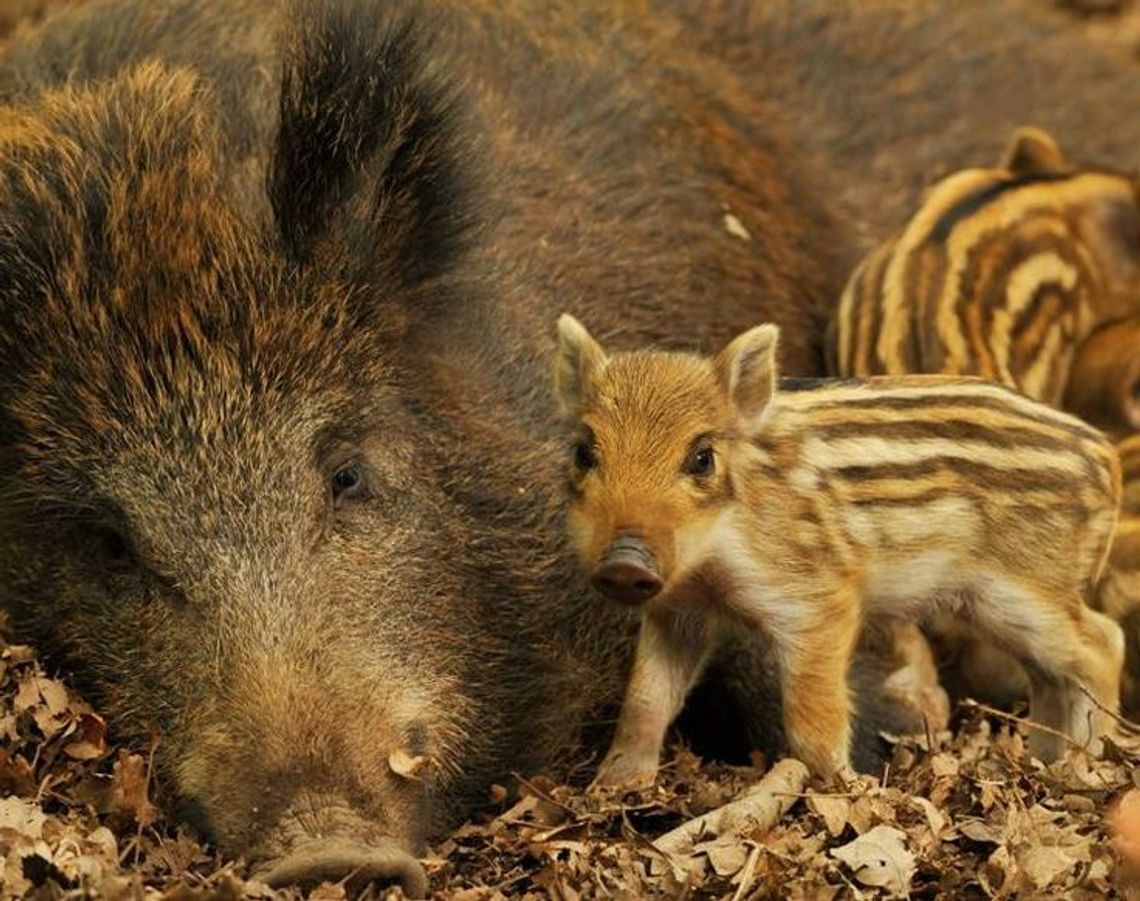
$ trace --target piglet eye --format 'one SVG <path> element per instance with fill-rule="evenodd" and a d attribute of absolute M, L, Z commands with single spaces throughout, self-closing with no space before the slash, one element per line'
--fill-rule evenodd
<path fill-rule="evenodd" d="M 577 469 L 583 472 L 593 469 L 597 464 L 597 457 L 592 442 L 586 441 L 581 441 L 576 444 L 573 451 L 574 463 Z"/>
<path fill-rule="evenodd" d="M 361 497 L 365 492 L 365 481 L 363 471 L 360 465 L 355 462 L 341 467 L 333 474 L 331 488 L 334 506 L 339 506 L 348 501 Z"/>
<path fill-rule="evenodd" d="M 715 470 L 715 455 L 713 449 L 707 446 L 701 446 L 692 452 L 686 464 L 686 472 L 693 476 L 708 476 Z"/>

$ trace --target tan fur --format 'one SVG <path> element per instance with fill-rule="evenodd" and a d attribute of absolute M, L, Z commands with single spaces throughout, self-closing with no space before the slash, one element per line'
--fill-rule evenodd
<path fill-rule="evenodd" d="M 1140 405 L 1134 393 L 1140 381 L 1140 316 L 1128 316 L 1140 311 L 1140 249 L 1134 245 L 1140 218 L 1136 180 L 1121 174 L 1073 166 L 1050 133 L 1032 126 L 1017 129 L 996 168 L 961 170 L 932 187 L 906 226 L 872 252 L 854 272 L 844 291 L 829 332 L 832 373 L 842 376 L 936 372 L 976 375 L 1016 388 L 1029 396 L 1063 408 L 1116 435 L 1140 428 Z M 964 625 L 942 618 L 926 627 L 949 673 L 953 692 L 1005 703 L 1024 695 L 1026 679 L 1009 655 L 972 637 Z"/>
<path fill-rule="evenodd" d="M 1140 253 L 1133 236 L 1140 223 L 1136 180 L 1119 173 L 1070 166 L 1052 137 L 1038 128 L 1018 129 L 998 168 L 961 170 L 934 185 L 906 226 L 869 255 L 855 270 L 841 297 L 829 334 L 833 372 L 839 377 L 934 372 L 982 376 L 1017 388 L 1030 396 L 1055 405 L 1062 404 L 1075 349 L 1097 326 L 1140 310 Z"/>
<path fill-rule="evenodd" d="M 1096 608 L 1121 624 L 1125 635 L 1125 662 L 1122 683 L 1122 707 L 1130 718 L 1140 714 L 1140 435 L 1131 435 L 1117 444 L 1123 475 L 1123 491 L 1120 515 L 1105 573 L 1098 587 L 1095 602 Z"/>
<path fill-rule="evenodd" d="M 895 620 L 888 620 L 889 641 L 887 645 L 894 655 L 894 667 L 884 684 L 886 691 L 898 704 L 909 711 L 932 732 L 941 731 L 949 725 L 951 706 L 949 696 L 940 681 L 937 662 L 929 642 L 920 628 L 914 623 Z"/>
<path fill-rule="evenodd" d="M 1140 431 L 1140 314 L 1109 323 L 1090 334 L 1077 349 L 1069 375 L 1064 406 L 1086 421 L 1111 434 L 1121 437 Z"/>
<path fill-rule="evenodd" d="M 558 366 L 575 360 L 580 381 L 560 381 L 562 405 L 578 420 L 591 455 L 576 458 L 568 523 L 573 544 L 587 570 L 595 568 L 616 536 L 638 536 L 657 566 L 664 587 L 643 606 L 642 640 L 617 735 L 597 778 L 604 783 L 644 782 L 653 776 L 664 732 L 700 670 L 718 623 L 737 619 L 767 630 L 780 650 L 786 734 L 792 752 L 821 774 L 849 767 L 850 715 L 846 673 L 864 616 L 916 622 L 939 612 L 961 617 L 1016 655 L 1033 674 L 1032 714 L 1081 742 L 1095 743 L 1113 724 L 1085 698 L 1084 685 L 1111 711 L 1117 703 L 1123 646 L 1118 626 L 1085 605 L 1105 563 L 1120 497 L 1120 467 L 1112 447 L 1097 430 L 1003 387 L 973 379 L 919 376 L 822 383 L 803 390 L 776 390 L 776 328 L 765 325 L 742 334 L 714 359 L 664 352 L 605 353 L 579 324 L 563 316 Z M 1045 758 L 1062 749 L 1053 736 L 1035 732 L 1031 747 Z M 712 447 L 715 466 L 693 476 L 694 448 Z"/>

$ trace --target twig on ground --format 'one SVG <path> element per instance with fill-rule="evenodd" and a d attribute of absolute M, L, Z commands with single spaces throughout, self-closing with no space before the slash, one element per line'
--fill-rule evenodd
<path fill-rule="evenodd" d="M 552 805 L 557 807 L 566 813 L 573 816 L 576 812 L 564 803 L 556 799 L 533 783 L 516 772 L 511 774 L 516 780 L 534 796 Z M 507 811 L 505 815 L 511 812 Z"/>
<path fill-rule="evenodd" d="M 773 827 L 793 805 L 804 788 L 808 775 L 807 767 L 798 760 L 787 758 L 776 763 L 758 783 L 743 792 L 733 801 L 689 821 L 656 839 L 654 843 L 658 849 L 671 854 L 687 853 L 704 834 L 716 836 L 730 832 L 760 830 L 765 831 Z"/>
<path fill-rule="evenodd" d="M 1128 732 L 1132 734 L 1140 734 L 1140 724 L 1128 719 L 1119 713 L 1110 709 L 1106 706 L 1092 693 L 1085 686 L 1081 685 L 1080 689 L 1093 703 L 1097 708 L 1111 717 L 1122 727 Z"/>
<path fill-rule="evenodd" d="M 977 710 L 988 715 L 997 717 L 1013 723 L 1023 725 L 1029 728 L 1049 734 L 1060 738 L 1072 747 L 1082 750 L 1086 750 L 1084 746 L 1065 733 L 1025 717 L 1018 716 L 966 697 L 958 703 L 962 706 Z"/>
<path fill-rule="evenodd" d="M 740 875 L 740 881 L 731 901 L 741 901 L 746 895 L 754 880 L 755 870 L 761 849 L 759 844 L 753 844 Z"/>

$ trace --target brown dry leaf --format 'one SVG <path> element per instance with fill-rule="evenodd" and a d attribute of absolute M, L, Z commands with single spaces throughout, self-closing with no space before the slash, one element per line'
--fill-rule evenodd
<path fill-rule="evenodd" d="M 1007 847 L 1001 845 L 991 854 L 978 874 L 979 881 L 988 894 L 993 897 L 1004 897 L 1011 893 L 1019 875 L 1018 865 Z"/>
<path fill-rule="evenodd" d="M 935 778 L 952 777 L 956 777 L 960 770 L 960 763 L 959 759 L 949 752 L 939 752 L 931 757 L 929 763 L 930 769 Z"/>
<path fill-rule="evenodd" d="M 916 870 L 914 857 L 905 846 L 905 834 L 896 828 L 879 824 L 848 844 L 832 849 L 829 854 L 850 868 L 856 880 L 865 885 L 882 888 L 896 896 L 906 895 Z"/>
<path fill-rule="evenodd" d="M 850 805 L 846 818 L 858 834 L 863 834 L 879 823 L 896 821 L 896 816 L 892 801 L 883 791 L 877 788 L 872 788 L 854 800 Z"/>
<path fill-rule="evenodd" d="M 74 736 L 64 745 L 63 753 L 75 760 L 94 760 L 105 756 L 108 751 L 105 739 L 106 731 L 105 721 L 95 713 L 82 713 L 74 722 Z"/>
<path fill-rule="evenodd" d="M 730 898 L 745 883 L 744 897 L 782 897 L 807 900 L 899 894 L 899 885 L 872 886 L 877 871 L 860 856 L 853 866 L 840 857 L 886 831 L 903 850 L 902 861 L 922 862 L 918 872 L 901 868 L 917 896 L 1036 898 L 1140 897 L 1140 805 L 1127 791 L 1140 787 L 1140 748 L 1114 743 L 1100 760 L 1078 753 L 1048 767 L 1029 761 L 1020 732 L 978 712 L 955 733 L 940 735 L 930 751 L 925 738 L 897 737 L 886 780 L 859 780 L 854 798 L 810 794 L 759 842 L 761 851 L 751 859 L 747 840 L 711 841 L 676 869 L 651 851 L 651 840 L 733 798 L 761 777 L 764 766 L 734 767 L 704 762 L 683 748 L 664 763 L 656 786 L 644 792 L 601 799 L 526 773 L 517 795 L 491 790 L 491 806 L 441 841 L 427 862 L 433 897 L 493 901 L 502 899 L 696 897 Z M 5 891 L 53 897 L 270 899 L 277 896 L 261 883 L 243 881 L 190 837 L 159 824 L 140 832 L 136 819 L 153 820 L 143 760 L 111 749 L 111 757 L 84 759 L 106 742 L 101 720 L 68 690 L 64 708 L 54 690 L 30 656 L 12 655 L 0 645 L 0 783 L 9 828 L 0 828 L 0 867 Z M 863 838 L 828 853 L 848 825 Z M 57 732 L 47 740 L 33 722 L 38 711 Z M 1130 876 L 1117 863 L 1116 853 L 1136 863 Z M 1123 801 L 1110 817 L 1103 813 L 1116 797 Z M 30 879 L 24 876 L 22 857 L 31 860 Z M 414 757 L 396 763 L 414 770 Z"/>
<path fill-rule="evenodd" d="M 148 778 L 146 761 L 139 755 L 120 751 L 112 772 L 112 778 L 107 805 L 108 813 L 125 814 L 140 826 L 144 828 L 153 824 L 158 819 L 158 810 L 151 802 L 148 796 Z"/>
<path fill-rule="evenodd" d="M 1080 855 L 1074 855 L 1067 849 L 1057 846 L 1029 845 L 1017 854 L 1017 860 L 1021 870 L 1031 880 L 1033 888 L 1041 890 L 1053 884 L 1060 876 L 1088 859 L 1087 853 L 1083 862 Z"/>
<path fill-rule="evenodd" d="M 727 835 L 714 841 L 698 845 L 693 848 L 693 856 L 703 855 L 707 858 L 713 872 L 722 877 L 727 878 L 732 877 L 741 870 L 747 860 L 749 848 L 740 838 L 732 835 Z"/>
<path fill-rule="evenodd" d="M 49 739 L 59 733 L 67 723 L 68 715 L 68 698 L 66 690 L 60 682 L 35 675 L 26 678 L 19 683 L 14 700 L 14 709 L 17 714 L 27 713 L 31 715 L 42 735 Z"/>
<path fill-rule="evenodd" d="M 932 833 L 936 837 L 941 836 L 947 825 L 947 819 L 939 809 L 926 798 L 919 796 L 910 797 L 910 802 L 921 810 Z"/>
<path fill-rule="evenodd" d="M 30 646 L 10 644 L 5 646 L 0 656 L 6 661 L 15 666 L 24 665 L 34 662 L 35 656 L 34 650 Z"/>
<path fill-rule="evenodd" d="M 73 882 L 97 885 L 114 876 L 118 869 L 118 844 L 112 832 L 105 827 L 98 827 L 85 836 L 58 842 L 53 849 L 51 864 L 65 877 Z"/>
<path fill-rule="evenodd" d="M 0 798 L 0 838 L 4 839 L 6 844 L 27 841 L 33 842 L 42 838 L 46 816 L 40 807 L 31 801 L 15 797 Z"/>
<path fill-rule="evenodd" d="M 389 755 L 388 762 L 393 773 L 402 778 L 419 781 L 421 772 L 429 763 L 429 758 L 425 755 L 411 756 L 403 748 L 398 748 Z"/>
<path fill-rule="evenodd" d="M 4 897 L 19 897 L 27 894 L 35 885 L 25 877 L 25 860 L 32 858 L 43 858 L 50 862 L 50 849 L 43 840 L 44 828 L 48 818 L 35 802 L 9 796 L 0 800 L 0 851 L 6 855 L 2 860 L 0 887 L 4 889 Z"/>
<path fill-rule="evenodd" d="M 34 795 L 36 790 L 36 783 L 34 771 L 26 759 L 19 755 L 13 754 L 5 748 L 0 747 L 0 795 L 12 795 L 27 796 Z"/>
<path fill-rule="evenodd" d="M 308 901 L 344 901 L 347 897 L 347 893 L 343 885 L 325 882 L 320 884 L 308 894 Z"/>
<path fill-rule="evenodd" d="M 1008 833 L 1006 826 L 1002 824 L 993 823 L 982 820 L 968 820 L 958 824 L 958 830 L 961 834 L 974 841 L 1000 845 L 1005 843 Z"/>
<path fill-rule="evenodd" d="M 839 836 L 846 829 L 852 806 L 850 799 L 845 797 L 811 793 L 807 796 L 807 807 L 823 819 L 826 828 L 833 837 Z"/>

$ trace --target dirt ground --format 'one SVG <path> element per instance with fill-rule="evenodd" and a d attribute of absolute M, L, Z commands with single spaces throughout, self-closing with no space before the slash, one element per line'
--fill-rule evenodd
<path fill-rule="evenodd" d="M 435 897 L 456 899 L 689 897 L 694 898 L 1092 898 L 1115 894 L 1140 900 L 1140 743 L 1129 730 L 1097 760 L 1077 750 L 1049 768 L 1028 758 L 1024 726 L 997 712 L 970 704 L 957 710 L 954 733 L 888 738 L 894 750 L 882 777 L 848 785 L 795 785 L 768 798 L 783 814 L 770 830 L 751 817 L 694 835 L 677 850 L 661 835 L 724 804 L 763 778 L 770 760 L 739 768 L 703 762 L 683 747 L 673 746 L 657 788 L 616 798 L 587 797 L 540 774 L 524 774 L 511 786 L 488 786 L 487 807 L 432 850 L 426 863 Z M 223 862 L 154 806 L 148 758 L 111 746 L 101 716 L 38 664 L 33 649 L 0 641 L 0 897 L 160 897 L 178 899 L 291 897 L 245 879 L 242 864 Z M 1067 0 L 1075 23 L 1107 49 L 1140 57 L 1140 8 L 1113 0 Z M 58 0 L 0 0 L 0 37 Z M 345 897 L 340 885 L 323 885 L 308 895 L 316 900 Z"/>

